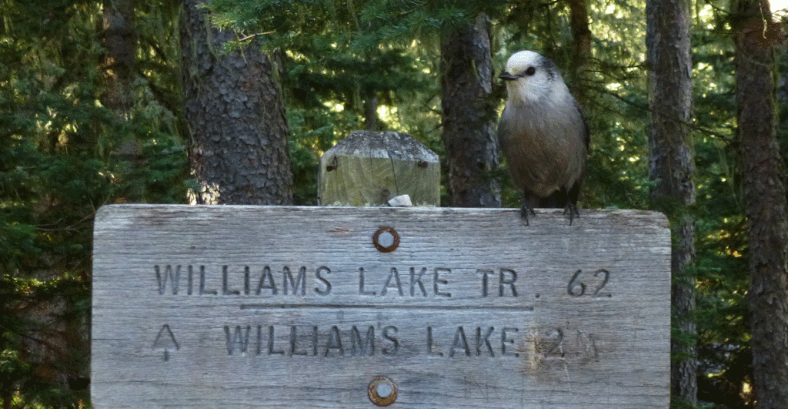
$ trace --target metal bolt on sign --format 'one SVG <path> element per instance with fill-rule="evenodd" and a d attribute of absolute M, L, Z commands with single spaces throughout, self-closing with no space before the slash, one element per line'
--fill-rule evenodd
<path fill-rule="evenodd" d="M 396 250 L 400 243 L 400 236 L 394 228 L 390 227 L 381 227 L 373 234 L 373 245 L 381 252 L 388 253 Z"/>
<path fill-rule="evenodd" d="M 397 388 L 395 383 L 390 379 L 386 377 L 380 377 L 375 379 L 369 384 L 368 391 L 368 395 L 372 403 L 381 407 L 389 406 L 395 402 L 397 397 Z"/>

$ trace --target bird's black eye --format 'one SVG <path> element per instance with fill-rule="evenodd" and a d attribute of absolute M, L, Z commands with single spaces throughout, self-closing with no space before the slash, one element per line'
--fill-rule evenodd
<path fill-rule="evenodd" d="M 531 66 L 526 69 L 525 74 L 529 76 L 533 76 L 534 75 L 536 71 L 535 67 Z"/>

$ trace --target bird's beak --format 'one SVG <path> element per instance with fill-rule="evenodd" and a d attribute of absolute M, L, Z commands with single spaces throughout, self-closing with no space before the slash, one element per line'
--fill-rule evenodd
<path fill-rule="evenodd" d="M 509 81 L 517 80 L 519 78 L 505 71 L 499 75 L 498 78 Z"/>

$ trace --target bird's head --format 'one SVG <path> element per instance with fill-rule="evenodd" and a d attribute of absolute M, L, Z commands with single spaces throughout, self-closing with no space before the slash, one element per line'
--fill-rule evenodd
<path fill-rule="evenodd" d="M 510 57 L 506 65 L 506 70 L 498 77 L 506 82 L 509 93 L 509 98 L 518 100 L 523 103 L 532 103 L 548 96 L 564 83 L 554 62 L 535 52 L 526 50 L 515 53 Z"/>

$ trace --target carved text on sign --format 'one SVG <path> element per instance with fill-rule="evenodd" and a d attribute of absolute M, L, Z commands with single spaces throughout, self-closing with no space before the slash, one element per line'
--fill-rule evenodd
<path fill-rule="evenodd" d="M 329 296 L 334 288 L 331 267 L 321 266 L 311 269 L 304 266 L 293 268 L 284 265 L 278 270 L 266 265 L 256 269 L 248 265 L 231 268 L 227 265 L 220 266 L 156 264 L 153 268 L 159 295 L 170 295 L 237 296 L 265 296 L 288 295 L 304 297 L 308 295 Z M 411 267 L 403 268 L 391 267 L 383 274 L 360 266 L 354 276 L 358 296 L 383 296 L 451 298 L 450 283 L 452 269 L 444 267 Z M 518 297 L 517 279 L 519 274 L 512 268 L 477 268 L 476 272 L 478 279 L 478 292 L 483 297 Z M 602 291 L 611 276 L 604 268 L 585 275 L 603 278 L 595 282 L 595 287 L 587 289 L 582 270 L 578 270 L 569 279 L 567 291 L 570 296 L 577 297 L 587 295 L 611 297 L 610 293 Z M 221 278 L 221 284 L 214 287 L 206 283 L 218 273 Z"/>

